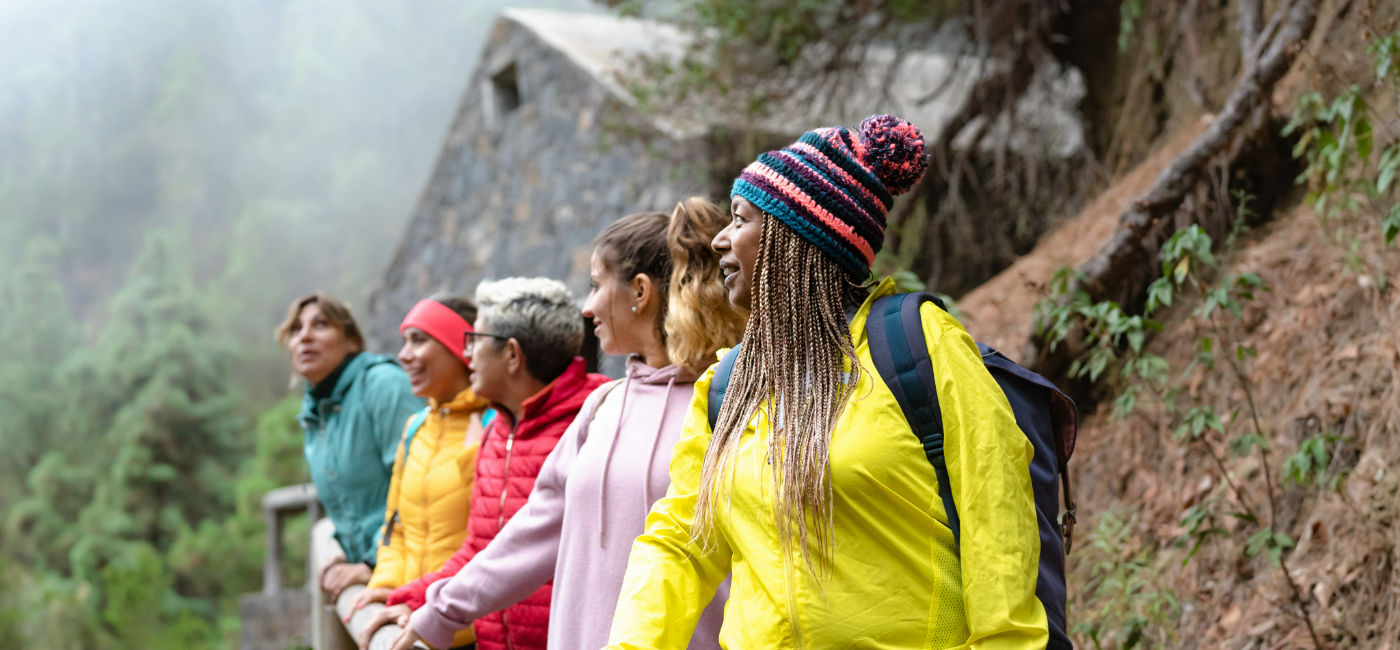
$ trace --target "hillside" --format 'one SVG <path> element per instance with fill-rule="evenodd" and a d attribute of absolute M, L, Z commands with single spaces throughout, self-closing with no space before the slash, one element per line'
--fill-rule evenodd
<path fill-rule="evenodd" d="M 1086 414 L 1072 468 L 1080 514 L 1071 566 L 1070 615 L 1080 647 L 1289 648 L 1296 647 L 1391 648 L 1400 637 L 1400 572 L 1394 514 L 1400 506 L 1400 478 L 1391 465 L 1400 448 L 1400 248 L 1393 242 L 1396 215 L 1394 183 L 1386 183 L 1384 170 L 1397 148 L 1395 8 L 1368 3 L 1324 3 L 1309 45 L 1272 95 L 1273 133 L 1298 149 L 1304 184 L 1296 187 L 1290 175 L 1251 189 L 1267 197 L 1206 193 L 1188 222 L 1227 224 L 1239 216 L 1254 224 L 1229 237 L 1230 227 L 1216 228 L 1213 253 L 1183 255 L 1170 271 L 1184 274 L 1174 302 L 1149 314 L 1162 326 L 1137 353 L 1119 347 L 1096 383 L 1077 379 Z M 1113 179 L 1079 212 L 1041 239 L 1035 250 L 958 302 L 968 328 L 980 339 L 1024 356 L 1032 355 L 1033 307 L 1041 299 L 1062 300 L 1052 287 L 1059 269 L 1081 267 L 1108 243 L 1130 205 L 1205 129 L 1214 115 L 1180 111 L 1171 130 L 1149 141 L 1151 154 Z M 1311 119 L 1285 137 L 1278 131 L 1296 110 Z M 1166 363 L 1146 380 L 1140 360 L 1157 356 Z M 1123 305 L 1125 315 L 1143 309 L 1142 298 Z M 1121 407 L 1130 392 L 1137 402 L 1127 415 Z M 1252 214 L 1253 205 L 1273 205 L 1267 214 Z M 1223 195 L 1226 209 L 1210 205 Z"/>

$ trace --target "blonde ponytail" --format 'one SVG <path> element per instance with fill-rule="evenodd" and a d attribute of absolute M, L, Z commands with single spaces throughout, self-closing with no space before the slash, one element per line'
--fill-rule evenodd
<path fill-rule="evenodd" d="M 742 337 L 748 314 L 731 304 L 720 277 L 719 254 L 710 247 L 713 239 L 725 225 L 727 218 L 712 202 L 699 197 L 691 197 L 677 204 L 672 213 L 666 235 L 672 266 L 666 315 L 664 319 L 664 339 L 668 355 L 673 362 L 694 371 L 701 371 L 715 361 L 717 349 L 734 346 Z"/>

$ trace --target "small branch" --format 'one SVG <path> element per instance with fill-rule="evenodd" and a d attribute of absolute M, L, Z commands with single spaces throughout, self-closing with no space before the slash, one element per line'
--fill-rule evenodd
<path fill-rule="evenodd" d="M 1261 0 L 1239 0 L 1239 26 L 1241 34 L 1241 51 L 1243 67 L 1247 69 L 1254 63 L 1257 55 L 1262 19 L 1262 5 Z"/>
<path fill-rule="evenodd" d="M 1245 514 L 1257 521 L 1258 517 L 1253 506 L 1240 487 L 1233 479 L 1223 459 L 1213 446 L 1202 438 L 1201 443 L 1221 473 L 1223 479 L 1239 503 Z"/>

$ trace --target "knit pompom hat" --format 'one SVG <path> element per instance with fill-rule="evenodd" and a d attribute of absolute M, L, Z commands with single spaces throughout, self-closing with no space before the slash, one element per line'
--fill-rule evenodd
<path fill-rule="evenodd" d="M 869 277 L 875 254 L 882 247 L 887 214 L 894 196 L 908 191 L 922 178 L 927 166 L 924 137 L 916 126 L 896 116 L 881 114 L 864 119 L 857 135 L 842 127 L 824 127 L 804 133 L 796 142 L 782 149 L 761 154 L 756 161 L 747 166 L 733 184 L 730 197 L 742 197 L 785 224 L 832 257 L 859 282 Z"/>

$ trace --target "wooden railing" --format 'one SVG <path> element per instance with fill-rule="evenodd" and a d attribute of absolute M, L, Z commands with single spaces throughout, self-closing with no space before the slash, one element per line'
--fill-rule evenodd
<path fill-rule="evenodd" d="M 332 537 L 333 529 L 328 520 L 320 520 L 320 503 L 314 486 L 308 483 L 274 489 L 263 495 L 262 504 L 266 528 L 262 591 L 258 594 L 245 595 L 239 603 L 243 629 L 240 644 L 241 648 L 282 647 L 294 641 L 306 642 L 316 650 L 353 650 L 361 633 L 384 605 L 375 602 L 347 617 L 365 586 L 357 585 L 345 589 L 333 604 L 325 603 L 316 578 L 321 564 L 341 550 Z M 306 585 L 287 590 L 282 579 L 284 553 L 284 520 L 303 511 L 313 523 L 310 534 Z M 391 624 L 377 630 L 368 646 L 372 650 L 389 650 L 402 628 Z M 427 648 L 419 643 L 415 648 Z"/>

